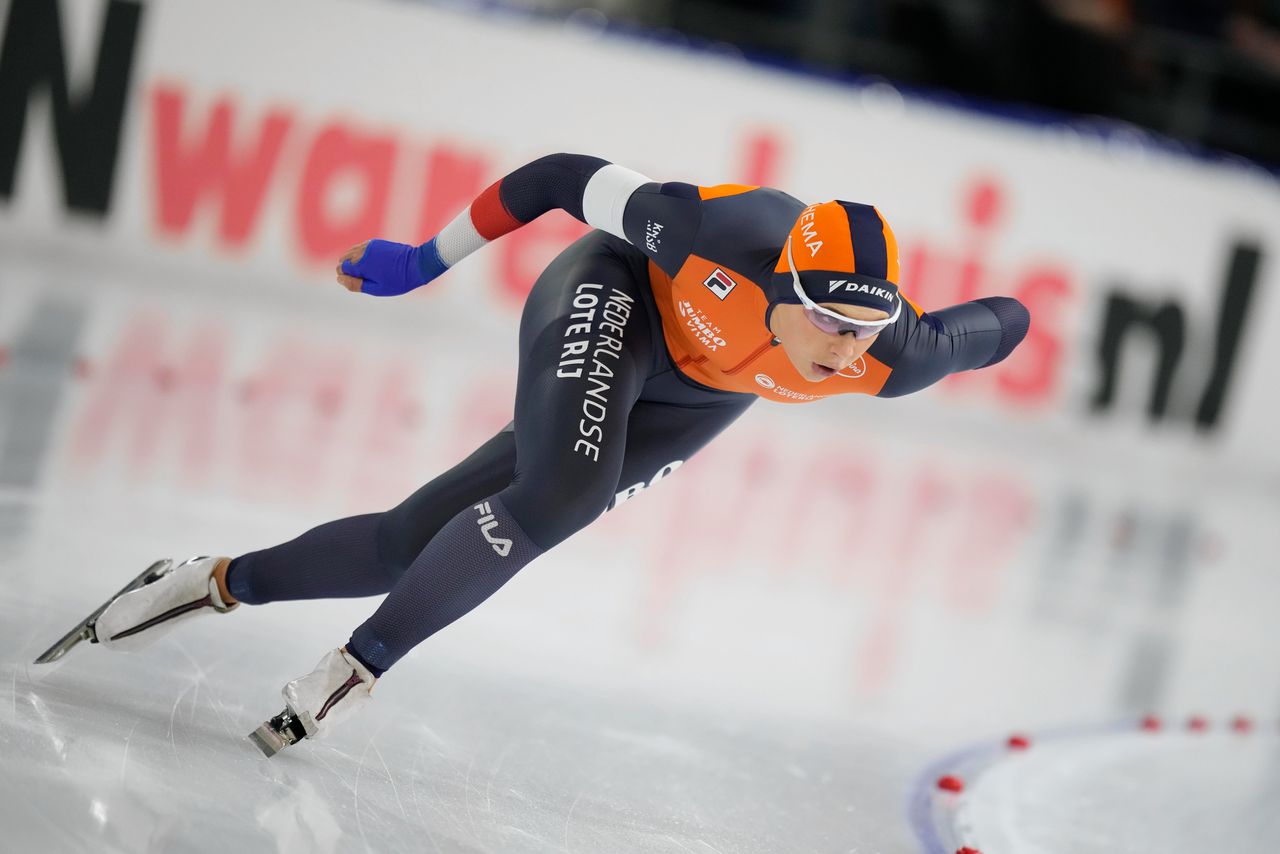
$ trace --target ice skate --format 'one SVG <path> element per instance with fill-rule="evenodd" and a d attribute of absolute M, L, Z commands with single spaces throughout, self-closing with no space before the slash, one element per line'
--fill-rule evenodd
<path fill-rule="evenodd" d="M 154 563 L 36 659 L 35 664 L 55 663 L 82 639 L 108 648 L 129 651 L 144 647 L 168 633 L 178 622 L 202 613 L 225 613 L 238 607 L 238 602 L 227 606 L 222 599 L 212 573 L 220 558 L 203 556 L 192 558 L 175 567 L 170 559 L 161 560 Z"/>
<path fill-rule="evenodd" d="M 282 691 L 287 707 L 247 736 L 268 758 L 304 738 L 321 738 L 335 726 L 353 715 L 369 702 L 375 678 L 358 660 L 340 648 L 326 654 L 311 674 L 289 682 Z"/>

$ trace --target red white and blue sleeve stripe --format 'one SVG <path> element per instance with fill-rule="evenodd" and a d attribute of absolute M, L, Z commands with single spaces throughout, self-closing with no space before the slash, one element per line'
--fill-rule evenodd
<path fill-rule="evenodd" d="M 546 156 L 517 169 L 489 187 L 439 233 L 426 244 L 420 260 L 429 279 L 433 279 L 485 244 L 514 230 L 552 209 L 560 208 L 586 223 L 624 239 L 623 212 L 630 197 L 640 187 L 654 182 L 639 173 L 598 158 L 582 155 L 560 153 Z"/>

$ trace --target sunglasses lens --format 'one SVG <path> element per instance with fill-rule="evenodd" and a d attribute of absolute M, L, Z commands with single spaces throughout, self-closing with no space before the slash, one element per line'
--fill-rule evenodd
<path fill-rule="evenodd" d="M 882 327 L 874 326 L 869 326 L 842 321 L 830 315 L 806 307 L 805 315 L 815 327 L 828 334 L 842 334 L 850 331 L 856 340 L 864 340 L 872 337 L 882 331 Z"/>
<path fill-rule="evenodd" d="M 845 329 L 847 325 L 835 318 L 812 309 L 806 308 L 805 314 L 812 324 L 820 330 L 828 334 L 838 334 Z"/>

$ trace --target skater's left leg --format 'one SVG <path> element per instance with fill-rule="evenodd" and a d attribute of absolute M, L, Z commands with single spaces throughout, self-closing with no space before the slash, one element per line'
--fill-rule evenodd
<path fill-rule="evenodd" d="M 429 540 L 460 510 L 511 483 L 516 455 L 513 434 L 501 431 L 460 463 L 422 487 L 396 507 L 384 513 L 365 514 L 324 523 L 283 544 L 241 555 L 230 562 L 226 575 L 226 589 L 236 601 L 252 604 L 308 599 L 361 597 L 386 594 Z"/>
<path fill-rule="evenodd" d="M 199 615 L 230 612 L 242 602 L 254 604 L 285 599 L 332 598 L 386 593 L 428 539 L 463 506 L 510 483 L 514 466 L 514 439 L 509 431 L 496 436 L 461 463 L 423 487 L 391 511 L 342 519 L 322 525 L 285 544 L 232 559 L 220 556 L 196 558 L 174 567 L 172 560 L 159 561 L 42 655 L 37 663 L 56 661 L 81 640 L 91 640 L 111 649 L 132 650 L 148 646 L 182 621 Z"/>
<path fill-rule="evenodd" d="M 100 613 L 89 619 L 90 637 L 107 648 L 126 651 L 138 649 L 149 645 L 172 630 L 180 622 L 203 614 L 226 613 L 236 608 L 239 603 L 223 597 L 215 576 L 215 568 L 223 559 L 216 557 L 191 558 L 175 567 L 170 561 L 159 562 L 153 575 L 144 583 L 114 598 Z"/>
<path fill-rule="evenodd" d="M 371 618 L 355 630 L 344 649 L 331 651 L 311 674 L 285 688 L 286 709 L 250 735 L 268 757 L 301 738 L 325 734 L 335 709 L 350 712 L 365 704 L 374 679 L 421 641 L 477 606 L 536 557 L 603 513 L 617 486 L 625 452 L 628 415 L 654 365 L 661 342 L 655 313 L 641 303 L 640 289 L 648 286 L 645 256 L 602 233 L 594 233 L 568 249 L 539 278 L 522 315 L 514 429 L 516 464 L 512 480 L 458 512 L 429 540 Z"/>

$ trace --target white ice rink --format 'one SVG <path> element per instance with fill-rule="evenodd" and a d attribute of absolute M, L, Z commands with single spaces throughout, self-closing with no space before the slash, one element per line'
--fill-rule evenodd
<path fill-rule="evenodd" d="M 369 711 L 328 742 L 300 744 L 268 762 L 244 736 L 283 705 L 278 693 L 371 612 L 377 600 L 274 604 L 192 622 L 147 651 L 122 656 L 83 644 L 50 668 L 29 662 L 153 558 L 259 549 L 331 517 L 388 506 L 509 418 L 509 353 L 488 353 L 471 368 L 485 395 L 458 392 L 458 366 L 432 373 L 446 347 L 462 348 L 440 303 L 422 302 L 377 319 L 336 299 L 297 313 L 250 311 L 243 286 L 172 302 L 153 272 L 86 281 L 81 260 L 52 260 L 0 282 L 0 579 L 0 851 L 721 852 L 951 852 L 967 844 L 987 854 L 1272 852 L 1280 833 L 1276 650 L 1275 491 L 1188 460 L 1181 468 L 1160 458 L 1138 476 L 1069 454 L 1046 460 L 1015 430 L 996 448 L 958 420 L 945 444 L 851 401 L 860 434 L 877 431 L 901 478 L 874 481 L 877 496 L 929 533 L 908 542 L 889 516 L 860 548 L 799 516 L 783 534 L 730 523 L 776 507 L 818 468 L 802 448 L 779 460 L 763 453 L 796 424 L 831 438 L 832 424 L 791 408 L 755 411 L 708 454 L 529 568 L 485 605 L 415 650 L 378 685 Z M 398 393 L 419 407 L 387 448 L 358 431 L 364 411 L 386 405 L 358 383 L 313 400 L 314 380 L 264 375 L 278 347 L 333 339 L 340 329 L 343 356 L 362 369 L 398 360 L 421 366 Z M 221 373 L 203 374 L 182 360 L 186 343 L 211 325 L 229 358 Z M 952 560 L 976 525 L 988 541 L 1008 526 L 1017 533 L 978 567 Z M 1019 511 L 966 491 L 976 475 L 994 470 L 1010 478 Z M 709 496 L 740 502 L 712 520 L 725 534 L 699 538 L 683 519 L 719 507 Z M 218 418 L 208 437 L 181 416 L 191 410 Z M 164 363 L 129 367 L 137 339 Z M 1029 751 L 1009 752 L 1003 740 L 1015 730 L 1031 737 Z M 935 789 L 945 773 L 964 779 L 960 795 Z M 1163 716 L 1160 733 L 1136 728 L 1147 711 Z M 1185 729 L 1191 714 L 1206 716 L 1206 732 Z"/>

